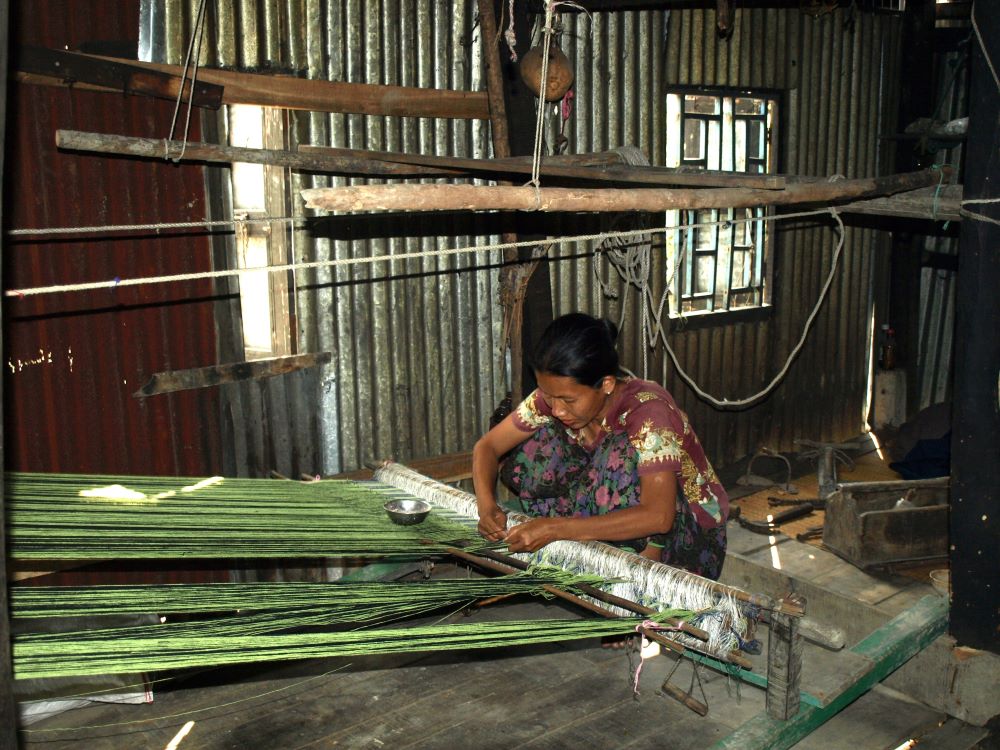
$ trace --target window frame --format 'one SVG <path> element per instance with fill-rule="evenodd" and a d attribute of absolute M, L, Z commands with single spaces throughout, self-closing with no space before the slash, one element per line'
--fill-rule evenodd
<path fill-rule="evenodd" d="M 715 209 L 681 210 L 666 213 L 664 220 L 668 228 L 664 249 L 669 274 L 677 260 L 677 254 L 712 256 L 712 287 L 710 291 L 696 292 L 694 285 L 694 264 L 683 258 L 670 282 L 669 319 L 677 326 L 691 327 L 765 318 L 770 316 L 774 298 L 775 232 L 773 225 L 754 224 L 750 226 L 767 227 L 762 233 L 763 253 L 758 254 L 750 286 L 734 286 L 733 279 L 738 230 L 745 226 L 738 217 L 745 211 L 759 215 L 770 215 L 774 210 L 761 207 L 738 209 L 720 207 Z M 767 150 L 764 158 L 745 156 L 745 166 L 764 163 L 764 172 L 744 170 L 735 174 L 780 174 L 785 147 L 783 123 L 786 110 L 784 92 L 776 89 L 721 86 L 691 86 L 678 85 L 664 87 L 664 158 L 666 164 L 671 165 L 670 147 L 675 140 L 679 151 L 674 156 L 679 167 L 708 169 L 711 140 L 705 127 L 701 159 L 684 158 L 685 129 L 690 121 L 725 122 L 724 99 L 732 100 L 732 133 L 736 133 L 736 123 L 742 120 L 763 121 Z M 698 230 L 683 230 L 679 225 L 697 222 L 699 214 L 710 213 L 712 221 L 730 219 L 731 225 L 702 229 L 715 233 L 711 251 L 698 252 L 693 248 Z M 686 95 L 712 96 L 720 102 L 717 113 L 684 113 L 683 101 Z M 730 234 L 724 272 L 727 277 L 721 307 L 714 300 L 719 293 L 719 233 L 728 230 Z M 736 115 L 735 100 L 747 98 L 768 102 L 773 108 L 771 114 Z M 736 163 L 736 138 L 730 134 L 726 138 L 720 126 L 718 138 L 719 160 L 722 164 L 721 150 L 729 146 L 732 163 Z M 675 116 L 679 117 L 677 136 L 669 132 L 671 113 L 670 95 L 679 96 L 681 104 Z M 684 310 L 686 302 L 700 297 L 708 299 L 707 309 Z M 735 295 L 760 296 L 752 305 L 731 306 Z M 671 231 L 669 217 L 672 212 L 676 217 Z M 766 127 L 769 115 L 772 125 Z M 756 278 L 761 279 L 757 285 L 752 282 Z"/>

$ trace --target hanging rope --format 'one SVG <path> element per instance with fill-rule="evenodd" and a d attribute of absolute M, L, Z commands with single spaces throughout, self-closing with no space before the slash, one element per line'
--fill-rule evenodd
<path fill-rule="evenodd" d="M 186 150 L 189 132 L 191 115 L 193 107 L 194 91 L 197 79 L 204 29 L 204 23 L 206 4 L 206 0 L 200 0 L 195 22 L 187 51 L 170 129 L 168 137 L 164 141 L 164 159 L 169 158 L 176 163 L 180 163 Z M 188 97 L 188 106 L 184 129 L 182 148 L 177 157 L 170 157 L 169 144 L 173 139 L 188 72 L 192 59 L 192 54 L 194 59 Z"/>

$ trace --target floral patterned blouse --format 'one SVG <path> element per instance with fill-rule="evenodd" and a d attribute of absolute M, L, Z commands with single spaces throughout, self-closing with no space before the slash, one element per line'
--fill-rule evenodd
<path fill-rule="evenodd" d="M 693 509 L 700 525 L 707 529 L 723 524 L 728 516 L 728 497 L 708 459 L 686 415 L 677 405 L 669 392 L 657 384 L 636 378 L 630 378 L 620 382 L 623 386 L 600 425 L 602 432 L 597 444 L 608 434 L 624 431 L 637 455 L 637 472 L 639 476 L 665 471 L 673 472 L 685 499 Z M 531 433 L 555 421 L 550 408 L 537 388 L 518 407 L 512 415 L 515 426 L 520 430 Z M 593 451 L 596 445 L 587 446 L 573 429 L 565 428 L 571 440 Z"/>

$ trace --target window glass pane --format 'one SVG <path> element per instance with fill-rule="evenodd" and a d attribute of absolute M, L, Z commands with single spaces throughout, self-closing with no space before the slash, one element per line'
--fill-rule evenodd
<path fill-rule="evenodd" d="M 737 97 L 735 101 L 735 110 L 737 115 L 755 115 L 764 114 L 765 110 L 765 100 L 749 98 L 741 98 Z"/>
<path fill-rule="evenodd" d="M 240 272 L 239 277 L 245 348 L 257 352 L 271 352 L 271 323 L 270 290 L 268 271 L 258 271 Z M 237 243 L 238 261 L 242 268 L 266 267 L 268 263 L 268 250 L 266 237 L 262 235 L 240 237 Z"/>
<path fill-rule="evenodd" d="M 714 285 L 713 280 L 715 269 L 715 259 L 714 254 L 700 254 L 696 255 L 696 268 L 694 290 L 694 294 L 710 294 L 713 290 Z"/>
<path fill-rule="evenodd" d="M 719 114 L 721 105 L 719 97 L 714 96 L 690 95 L 685 95 L 685 112 L 697 114 Z"/>
<path fill-rule="evenodd" d="M 692 119 L 686 119 L 684 126 L 684 145 L 683 158 L 686 160 L 704 160 L 705 156 L 705 125 L 704 121 Z"/>

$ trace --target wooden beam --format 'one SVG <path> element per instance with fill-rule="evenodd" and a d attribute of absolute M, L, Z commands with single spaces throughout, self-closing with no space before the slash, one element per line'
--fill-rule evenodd
<path fill-rule="evenodd" d="M 8 598 L 6 522 L 4 478 L 0 473 L 0 750 L 16 750 L 19 746 L 17 734 L 18 716 L 14 698 L 11 644 L 12 632 L 10 625 Z M 10 31 L 10 10 L 8 0 L 0 0 L 0 198 L 2 200 L 3 187 L 7 102 L 7 78 Z M 3 421 L 0 418 L 0 461 L 4 460 Z M 3 381 L 0 381 L 0 417 L 3 411 Z M 0 327 L 0 345 L 2 341 L 4 327 Z M 7 247 L 4 243 L 1 250 L 6 255 Z M 0 219 L 5 218 L 0 209 Z"/>
<path fill-rule="evenodd" d="M 472 478 L 472 455 L 471 451 L 440 455 L 427 458 L 407 461 L 406 465 L 423 475 L 443 483 L 449 483 Z M 366 468 L 331 476 L 326 478 L 336 479 L 371 480 L 374 476 L 374 469 Z"/>
<path fill-rule="evenodd" d="M 884 679 L 944 632 L 948 615 L 948 602 L 943 596 L 929 596 L 921 600 L 912 608 L 902 613 L 850 650 L 871 660 L 871 668 L 826 707 L 803 706 L 795 716 L 787 721 L 776 720 L 762 713 L 713 746 L 713 750 L 784 750 L 791 747 Z"/>
<path fill-rule="evenodd" d="M 166 141 L 162 139 L 143 138 L 60 129 L 56 131 L 56 144 L 59 149 L 99 153 L 106 153 L 162 160 L 167 149 L 170 154 L 180 154 L 183 147 L 184 155 L 181 161 L 231 164 L 235 162 L 252 163 L 287 167 L 304 171 L 390 177 L 418 177 L 445 176 L 449 173 L 434 168 L 405 165 L 345 156 L 332 156 L 280 150 L 237 147 L 198 142 Z"/>
<path fill-rule="evenodd" d="M 882 177 L 792 184 L 780 191 L 734 188 L 704 189 L 610 189 L 503 187 L 429 184 L 425 185 L 392 184 L 308 189 L 301 191 L 307 207 L 334 211 L 357 212 L 380 210 L 410 210 L 414 211 L 455 210 L 487 211 L 498 210 L 574 212 L 662 211 L 676 209 L 814 204 L 825 205 L 887 195 L 935 184 L 941 176 L 936 168 L 921 171 Z"/>
<path fill-rule="evenodd" d="M 783 189 L 789 180 L 783 175 L 758 175 L 685 168 L 641 167 L 612 163 L 601 166 L 584 166 L 564 163 L 564 157 L 545 156 L 539 170 L 540 177 L 642 185 L 709 187 L 745 187 L 774 190 Z M 308 145 L 299 146 L 299 152 L 357 159 L 368 159 L 439 168 L 442 173 L 463 174 L 516 175 L 527 176 L 532 174 L 531 160 L 525 157 L 487 159 L 378 152 Z M 606 152 L 617 160 L 615 152 Z"/>
<path fill-rule="evenodd" d="M 222 104 L 247 104 L 297 110 L 390 116 L 460 119 L 488 119 L 489 109 L 485 92 L 474 92 L 307 79 L 293 76 L 253 74 L 202 67 L 198 71 L 199 81 L 224 87 Z M 184 74 L 182 66 L 128 60 L 128 64 L 145 70 L 161 72 L 176 76 Z M 51 78 L 53 85 L 65 85 L 57 78 Z M 91 55 L 80 55 L 97 59 L 114 59 Z"/>
<path fill-rule="evenodd" d="M 997 250 L 1000 245 L 1000 205 L 988 203 L 967 203 L 967 210 L 984 218 L 967 215 L 961 227 L 958 271 L 955 293 L 953 403 L 949 527 L 952 606 L 949 631 L 960 645 L 1000 653 L 1000 593 L 998 587 L 996 548 L 1000 502 L 1000 465 L 998 461 L 997 436 L 1000 432 L 1000 337 L 996 334 L 1000 326 L 1000 261 Z M 1000 17 L 995 7 L 977 2 L 973 8 L 978 31 L 970 43 L 969 138 L 963 153 L 965 200 L 1000 201 L 1000 128 L 1000 101 L 994 76 L 1000 42 Z"/>
<path fill-rule="evenodd" d="M 935 186 L 916 189 L 881 198 L 852 202 L 842 206 L 840 210 L 846 213 L 889 216 L 893 217 L 923 219 L 937 221 L 961 221 L 962 217 L 960 210 L 963 193 L 963 185 L 945 185 L 940 187 Z"/>
<path fill-rule="evenodd" d="M 39 82 L 38 78 L 54 79 L 64 84 L 76 87 L 81 83 L 90 85 L 95 90 L 105 90 L 128 94 L 139 94 L 163 99 L 176 100 L 183 81 L 182 76 L 108 59 L 104 59 L 63 50 L 55 50 L 29 46 L 20 49 L 15 60 L 16 73 L 28 75 L 20 80 L 32 83 Z M 195 106 L 218 110 L 223 100 L 223 86 L 199 80 L 195 83 L 193 96 L 190 85 L 185 86 L 184 102 L 190 100 Z"/>
<path fill-rule="evenodd" d="M 216 365 L 184 370 L 155 373 L 142 388 L 135 392 L 132 396 L 139 398 L 184 390 L 191 390 L 247 380 L 255 380 L 277 376 L 329 363 L 332 358 L 332 352 L 319 352 L 282 357 Z"/>

